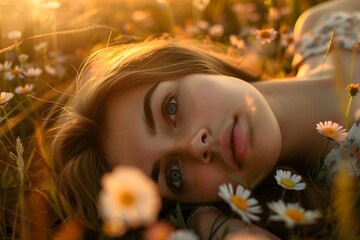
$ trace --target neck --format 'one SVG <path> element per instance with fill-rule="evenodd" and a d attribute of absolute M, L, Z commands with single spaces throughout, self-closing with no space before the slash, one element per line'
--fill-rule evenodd
<path fill-rule="evenodd" d="M 278 80 L 267 81 L 254 83 L 254 85 L 263 95 L 272 109 L 279 124 L 282 140 L 282 145 L 279 162 L 288 161 L 292 159 L 298 158 L 313 160 L 318 158 L 327 141 L 327 140 L 316 131 L 316 123 L 329 120 L 337 122 L 344 126 L 345 122 L 341 114 L 337 93 L 334 86 L 334 81 L 325 78 L 321 79 L 304 79 L 294 78 L 296 79 Z"/>

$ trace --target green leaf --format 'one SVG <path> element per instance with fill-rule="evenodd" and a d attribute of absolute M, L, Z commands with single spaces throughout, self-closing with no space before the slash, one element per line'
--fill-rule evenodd
<path fill-rule="evenodd" d="M 172 215 L 170 215 L 170 219 L 177 228 L 182 229 L 186 229 L 186 225 L 182 214 L 180 205 L 181 204 L 177 203 L 176 210 L 176 216 Z"/>

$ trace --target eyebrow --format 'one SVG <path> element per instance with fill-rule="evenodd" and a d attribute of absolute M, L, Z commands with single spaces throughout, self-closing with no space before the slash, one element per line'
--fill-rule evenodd
<path fill-rule="evenodd" d="M 157 184 L 159 176 L 160 172 L 160 160 L 156 160 L 153 166 L 151 173 L 151 177 L 153 180 L 153 182 L 154 180 Z"/>
<path fill-rule="evenodd" d="M 151 100 L 154 92 L 159 83 L 158 83 L 149 89 L 149 91 L 145 94 L 143 106 L 144 110 L 144 115 L 145 119 L 144 119 L 147 129 L 148 133 L 151 135 L 155 135 L 156 133 L 156 129 L 154 120 L 151 107 Z"/>

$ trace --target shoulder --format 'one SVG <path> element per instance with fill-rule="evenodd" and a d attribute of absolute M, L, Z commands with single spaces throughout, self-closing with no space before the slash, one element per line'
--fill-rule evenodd
<path fill-rule="evenodd" d="M 295 25 L 294 32 L 295 38 L 298 38 L 313 27 L 324 14 L 328 14 L 332 12 L 343 11 L 352 12 L 356 11 L 360 11 L 360 1 L 356 0 L 335 0 L 331 1 L 328 1 L 317 5 L 308 9 L 301 14 L 297 21 Z"/>

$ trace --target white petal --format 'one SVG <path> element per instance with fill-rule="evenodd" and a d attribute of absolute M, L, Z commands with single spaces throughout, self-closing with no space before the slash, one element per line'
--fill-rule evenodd
<path fill-rule="evenodd" d="M 294 189 L 298 190 L 302 190 L 305 189 L 306 185 L 306 183 L 299 183 L 295 185 L 294 188 Z"/>
<path fill-rule="evenodd" d="M 248 205 L 252 206 L 258 204 L 258 201 L 256 199 L 252 198 L 251 198 L 247 200 Z"/>

